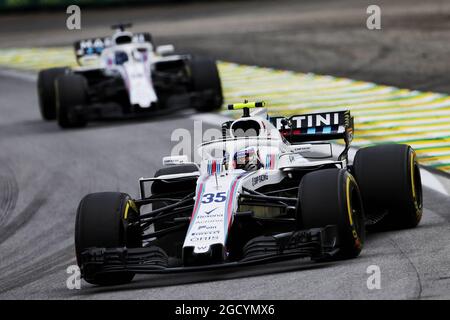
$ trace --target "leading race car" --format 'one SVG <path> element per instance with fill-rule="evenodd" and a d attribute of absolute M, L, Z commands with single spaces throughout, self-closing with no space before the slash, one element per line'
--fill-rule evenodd
<path fill-rule="evenodd" d="M 172 45 L 165 45 L 156 47 L 149 33 L 132 33 L 124 30 L 131 24 L 112 26 L 116 31 L 112 37 L 89 39 L 75 42 L 75 53 L 80 66 L 72 69 L 67 67 L 46 69 L 39 72 L 37 85 L 41 115 L 46 120 L 56 120 L 62 128 L 85 126 L 89 120 L 108 117 L 154 115 L 178 109 L 193 107 L 200 111 L 211 111 L 221 107 L 223 100 L 220 78 L 215 61 L 211 59 L 173 54 L 174 49 Z"/>
<path fill-rule="evenodd" d="M 136 273 L 160 273 L 233 267 L 290 258 L 310 258 L 316 261 L 353 258 L 359 255 L 364 245 L 366 229 L 377 230 L 412 228 L 419 223 L 422 213 L 422 191 L 420 173 L 414 150 L 408 145 L 382 145 L 364 148 L 357 151 L 353 164 L 349 164 L 347 153 L 353 136 L 353 119 L 348 111 L 298 115 L 290 117 L 269 117 L 263 107 L 250 114 L 250 107 L 262 107 L 264 102 L 229 105 L 229 109 L 244 109 L 244 115 L 239 119 L 222 124 L 222 139 L 204 142 L 198 149 L 202 157 L 201 163 L 191 163 L 183 156 L 164 157 L 164 167 L 157 171 L 153 178 L 140 178 L 140 199 L 133 199 L 126 193 L 108 192 L 89 194 L 80 201 L 76 219 L 75 238 L 77 261 L 84 279 L 91 284 L 108 285 L 130 282 Z M 333 158 L 330 139 L 344 139 L 345 147 L 337 158 Z"/>

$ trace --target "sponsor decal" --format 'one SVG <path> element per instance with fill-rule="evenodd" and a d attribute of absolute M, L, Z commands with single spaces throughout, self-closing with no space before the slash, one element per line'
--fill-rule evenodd
<path fill-rule="evenodd" d="M 213 208 L 215 209 L 209 210 L 205 210 L 205 214 L 209 215 L 211 213 L 217 209 L 218 207 Z"/>
<path fill-rule="evenodd" d="M 214 220 L 210 220 L 210 218 L 219 218 L 223 217 L 223 213 L 217 213 L 217 214 L 203 215 L 201 215 L 197 216 L 197 219 L 207 219 L 209 223 L 210 222 Z M 222 221 L 221 219 L 220 221 Z"/>
<path fill-rule="evenodd" d="M 322 114 L 316 114 L 301 116 L 296 116 L 291 119 L 296 124 L 296 128 L 313 127 L 325 126 L 334 125 L 340 125 L 339 118 L 339 113 L 324 113 Z"/>
<path fill-rule="evenodd" d="M 215 235 L 208 235 L 204 236 L 194 236 L 190 237 L 189 241 L 191 242 L 208 241 L 217 241 L 219 240 L 219 236 Z"/>
<path fill-rule="evenodd" d="M 113 45 L 111 37 L 105 37 L 101 38 L 95 38 L 87 39 L 79 41 L 76 45 L 76 52 L 77 56 L 80 56 L 92 54 L 100 54 L 104 48 L 109 47 Z M 132 36 L 132 43 L 146 43 L 145 35 L 142 33 L 137 33 Z"/>
<path fill-rule="evenodd" d="M 194 222 L 194 226 L 195 225 L 206 223 L 203 221 L 198 221 L 201 219 L 207 219 L 207 223 L 211 224 L 216 223 L 222 223 L 223 221 L 223 219 L 210 219 L 210 217 L 199 217 L 197 218 L 198 220 Z M 223 218 L 223 215 L 220 217 Z"/>
<path fill-rule="evenodd" d="M 196 251 L 199 252 L 205 252 L 209 249 L 209 245 L 198 245 L 196 246 L 195 247 Z"/>
<path fill-rule="evenodd" d="M 215 225 L 201 225 L 198 229 L 199 231 L 204 229 L 209 230 L 213 230 L 217 229 L 217 226 Z M 217 220 L 216 222 L 221 222 L 221 220 Z"/>
<path fill-rule="evenodd" d="M 324 113 L 305 115 L 301 115 L 293 116 L 291 119 L 294 128 L 300 129 L 303 128 L 309 128 L 325 126 L 338 125 L 342 124 L 343 119 L 340 119 L 343 113 L 337 112 L 331 112 L 329 113 Z M 278 130 L 283 129 L 282 118 L 278 118 L 276 121 L 276 126 Z"/>
<path fill-rule="evenodd" d="M 306 145 L 300 145 L 294 148 L 296 149 L 293 149 L 297 152 L 302 152 L 311 150 L 312 146 L 311 148 L 311 145 L 308 145 L 304 144 Z"/>
<path fill-rule="evenodd" d="M 191 235 L 194 236 L 211 235 L 218 234 L 221 232 L 217 230 L 215 231 L 210 231 L 196 232 L 192 232 Z"/>
<path fill-rule="evenodd" d="M 265 174 L 255 177 L 252 178 L 252 186 L 254 186 L 260 183 L 268 180 L 268 175 L 266 174 Z"/>

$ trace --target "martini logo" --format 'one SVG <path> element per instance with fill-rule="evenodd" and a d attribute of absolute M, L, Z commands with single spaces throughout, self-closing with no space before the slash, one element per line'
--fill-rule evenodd
<path fill-rule="evenodd" d="M 296 128 L 315 127 L 335 125 L 339 125 L 339 113 L 327 113 L 325 114 L 316 114 L 301 116 L 296 116 L 292 118 L 292 122 L 293 121 Z"/>
<path fill-rule="evenodd" d="M 337 125 L 341 125 L 343 121 L 341 118 L 343 115 L 343 113 L 337 112 L 331 112 L 329 113 L 321 113 L 317 114 L 301 115 L 293 116 L 290 120 L 292 124 L 292 127 L 297 129 L 319 127 Z M 283 118 L 276 118 L 276 126 L 278 130 L 283 129 Z"/>

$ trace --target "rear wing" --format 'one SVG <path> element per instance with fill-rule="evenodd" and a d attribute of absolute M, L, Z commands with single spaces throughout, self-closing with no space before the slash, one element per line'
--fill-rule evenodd
<path fill-rule="evenodd" d="M 112 37 L 96 37 L 98 38 L 93 38 L 81 40 L 74 43 L 74 48 L 77 61 L 80 65 L 80 59 L 87 56 L 91 56 L 100 55 L 105 48 L 113 45 Z M 132 39 L 132 43 L 148 43 L 153 44 L 152 38 L 150 33 L 145 32 L 143 33 L 134 33 Z"/>
<path fill-rule="evenodd" d="M 294 115 L 289 118 L 281 117 L 271 117 L 270 120 L 273 125 L 277 128 L 285 139 L 293 144 L 310 141 L 312 141 L 344 139 L 347 145 L 352 141 L 354 128 L 353 119 L 349 110 L 345 111 L 340 111 L 319 113 L 299 115 Z"/>
<path fill-rule="evenodd" d="M 354 122 L 349 110 L 344 111 L 340 111 L 319 113 L 299 115 L 294 115 L 289 118 L 279 117 L 271 117 L 270 121 L 280 132 L 283 137 L 288 141 L 293 144 L 311 141 L 331 140 L 342 139 L 345 141 L 345 147 L 339 156 L 338 160 L 348 162 L 348 152 L 350 144 L 353 139 L 354 127 Z"/>

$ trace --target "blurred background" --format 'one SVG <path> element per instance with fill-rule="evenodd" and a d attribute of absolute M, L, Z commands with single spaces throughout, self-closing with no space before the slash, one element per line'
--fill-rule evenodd
<path fill-rule="evenodd" d="M 0 0 L 0 48 L 14 47 L 67 45 L 80 38 L 110 34 L 109 26 L 120 21 L 134 23 L 134 30 L 152 32 L 158 43 L 174 43 L 179 51 L 212 55 L 221 60 L 352 78 L 414 89 L 450 92 L 448 55 L 450 51 L 450 1 L 442 0 L 423 1 L 417 0 L 332 0 L 224 1 L 170 1 L 154 0 L 128 1 Z M 64 27 L 67 16 L 65 9 L 68 4 L 78 4 L 81 9 L 81 30 L 68 30 Z M 366 29 L 367 6 L 375 4 L 381 7 L 381 30 L 370 30 Z"/>

